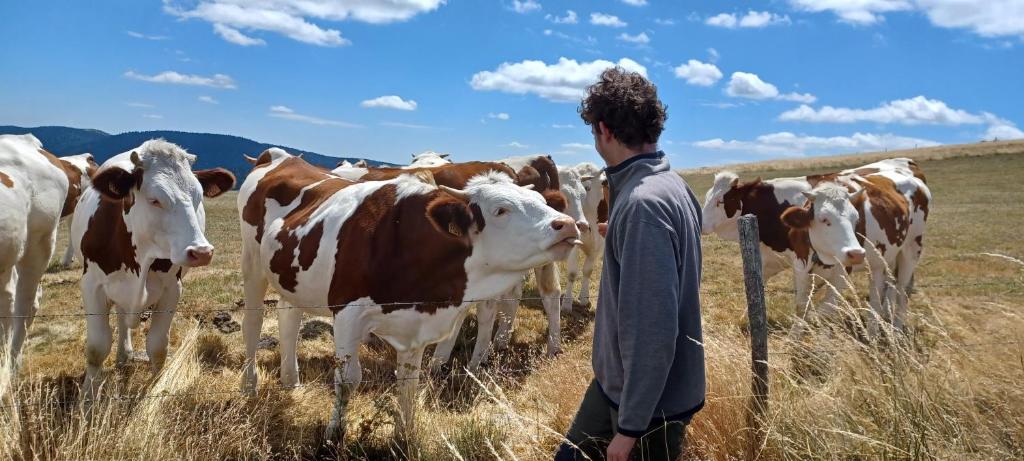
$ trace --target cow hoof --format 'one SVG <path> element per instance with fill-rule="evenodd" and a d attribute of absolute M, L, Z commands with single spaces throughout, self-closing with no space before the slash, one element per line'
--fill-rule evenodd
<path fill-rule="evenodd" d="M 552 348 L 548 350 L 547 355 L 548 358 L 553 358 L 557 357 L 562 354 L 562 350 L 559 348 Z"/>

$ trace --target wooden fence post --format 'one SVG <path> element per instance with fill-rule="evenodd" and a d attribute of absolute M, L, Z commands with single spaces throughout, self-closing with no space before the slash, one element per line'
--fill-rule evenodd
<path fill-rule="evenodd" d="M 767 321 L 762 263 L 758 225 L 756 217 L 751 214 L 740 217 L 738 223 L 741 251 L 743 262 L 751 347 L 752 395 L 748 423 L 754 436 L 751 438 L 748 454 L 749 459 L 753 459 L 764 442 L 767 434 L 761 424 L 762 419 L 768 408 L 768 366 Z"/>

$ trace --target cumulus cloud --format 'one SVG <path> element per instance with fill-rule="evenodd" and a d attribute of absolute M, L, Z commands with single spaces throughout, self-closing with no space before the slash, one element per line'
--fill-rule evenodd
<path fill-rule="evenodd" d="M 166 71 L 153 75 L 148 75 L 140 74 L 130 70 L 123 74 L 127 78 L 153 83 L 176 84 L 182 85 L 203 86 L 215 88 L 230 89 L 238 88 L 235 82 L 230 76 L 223 74 L 215 74 L 209 77 L 187 74 L 183 74 L 173 71 Z"/>
<path fill-rule="evenodd" d="M 264 40 L 247 36 L 238 30 L 220 23 L 216 23 L 214 26 L 214 32 L 228 42 L 243 46 L 258 46 L 267 45 Z"/>
<path fill-rule="evenodd" d="M 1019 0 L 990 0 L 980 1 L 958 0 L 788 0 L 795 9 L 808 12 L 831 12 L 842 22 L 858 25 L 870 25 L 883 21 L 886 13 L 916 11 L 924 13 L 934 25 L 945 28 L 966 29 L 983 37 L 1024 36 L 1024 3 Z"/>
<path fill-rule="evenodd" d="M 415 110 L 417 107 L 417 102 L 413 100 L 404 100 L 400 97 L 395 95 L 388 95 L 362 101 L 360 105 L 364 108 L 386 108 L 398 110 L 411 111 Z"/>
<path fill-rule="evenodd" d="M 644 31 L 640 33 L 635 35 L 630 35 L 626 33 L 621 33 L 617 38 L 622 41 L 630 43 L 639 44 L 646 44 L 650 43 L 650 39 Z"/>
<path fill-rule="evenodd" d="M 793 93 L 781 94 L 775 85 L 764 81 L 756 74 L 744 72 L 734 72 L 726 89 L 726 94 L 733 97 L 761 100 L 773 99 L 807 103 L 813 103 L 817 99 L 814 95 L 807 93 L 802 94 L 798 93 Z"/>
<path fill-rule="evenodd" d="M 520 149 L 523 148 L 527 148 L 531 146 L 515 141 L 513 141 L 501 147 L 508 147 Z"/>
<path fill-rule="evenodd" d="M 489 113 L 487 118 L 494 119 L 505 121 L 510 119 L 510 118 L 509 114 L 502 112 L 500 113 Z"/>
<path fill-rule="evenodd" d="M 736 151 L 762 155 L 785 156 L 801 156 L 811 153 L 825 153 L 875 151 L 933 146 L 940 143 L 925 139 L 899 136 L 891 134 L 854 133 L 850 136 L 823 137 L 800 135 L 789 132 L 778 132 L 759 136 L 754 140 L 725 140 L 717 138 L 694 142 L 693 146 L 701 149 L 725 151 Z"/>
<path fill-rule="evenodd" d="M 470 83 L 473 89 L 480 91 L 498 91 L 516 94 L 534 94 L 548 100 L 562 102 L 579 102 L 584 95 L 586 87 L 596 82 L 602 72 L 609 67 L 618 66 L 628 71 L 638 72 L 646 77 L 647 73 L 646 67 L 626 57 L 616 62 L 601 60 L 580 63 L 575 60 L 562 57 L 556 63 L 550 64 L 537 60 L 526 60 L 516 63 L 502 63 L 496 70 L 477 72 L 472 78 Z"/>
<path fill-rule="evenodd" d="M 688 84 L 699 86 L 709 86 L 713 85 L 723 77 L 722 72 L 714 64 L 704 63 L 694 59 L 690 59 L 687 63 L 676 67 L 674 71 L 676 76 L 679 78 L 685 79 Z"/>
<path fill-rule="evenodd" d="M 561 17 L 550 14 L 546 15 L 545 19 L 557 24 L 578 24 L 578 17 L 576 12 L 572 10 L 567 10 L 566 15 Z"/>
<path fill-rule="evenodd" d="M 357 128 L 362 127 L 359 125 L 335 120 L 325 119 L 313 116 L 297 113 L 292 109 L 286 106 L 280 105 L 270 107 L 268 115 L 273 117 L 302 122 L 315 125 L 328 126 L 333 126 L 347 128 Z"/>
<path fill-rule="evenodd" d="M 512 8 L 516 13 L 524 14 L 539 10 L 542 8 L 542 5 L 538 2 L 534 0 L 513 0 L 512 4 Z"/>
<path fill-rule="evenodd" d="M 219 101 L 212 97 L 210 96 L 202 95 L 197 98 L 199 100 L 198 101 L 210 104 L 219 104 Z"/>
<path fill-rule="evenodd" d="M 780 15 L 766 11 L 760 12 L 749 10 L 743 17 L 733 13 L 723 13 L 710 17 L 705 20 L 705 24 L 712 26 L 733 29 L 738 28 L 761 28 L 774 25 L 786 25 L 792 23 L 788 15 Z"/>
<path fill-rule="evenodd" d="M 620 19 L 616 16 L 602 13 L 591 13 L 590 18 L 590 23 L 595 25 L 620 28 L 622 27 L 626 27 L 628 24 Z"/>
<path fill-rule="evenodd" d="M 867 122 L 887 124 L 895 123 L 907 125 L 930 124 L 953 125 L 986 123 L 984 115 L 972 114 L 963 110 L 950 108 L 944 101 L 918 96 L 911 98 L 885 102 L 876 108 L 868 109 L 860 109 L 826 106 L 816 109 L 806 105 L 784 112 L 779 116 L 779 120 L 819 123 L 844 123 Z"/>
<path fill-rule="evenodd" d="M 187 7 L 179 6 L 178 0 L 165 0 L 164 11 L 181 19 L 198 19 L 213 24 L 217 34 L 232 43 L 251 45 L 250 41 L 259 40 L 243 34 L 242 30 L 271 32 L 305 43 L 322 46 L 342 46 L 350 43 L 338 30 L 326 28 L 314 24 L 309 20 L 337 21 L 352 20 L 375 24 L 405 21 L 419 14 L 432 11 L 444 4 L 445 0 L 265 0 L 258 1 L 238 0 L 200 0 L 196 2 L 189 2 Z"/>
<path fill-rule="evenodd" d="M 984 135 L 984 139 L 989 140 L 999 140 L 1020 139 L 1024 139 L 1024 132 L 1008 121 L 1003 120 L 999 123 L 991 124 Z"/>
<path fill-rule="evenodd" d="M 158 35 L 149 35 L 141 33 L 135 31 L 127 30 L 126 34 L 132 37 L 140 39 L 157 41 L 166 40 L 170 38 L 168 36 Z"/>

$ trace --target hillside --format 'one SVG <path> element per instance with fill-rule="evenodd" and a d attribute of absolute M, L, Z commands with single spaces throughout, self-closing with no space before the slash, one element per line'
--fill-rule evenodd
<path fill-rule="evenodd" d="M 305 159 L 311 163 L 326 167 L 333 167 L 342 160 L 357 161 L 358 159 L 329 156 L 285 146 L 277 146 L 241 137 L 221 134 L 180 132 L 181 131 L 153 131 L 129 132 L 113 135 L 98 130 L 82 129 L 66 127 L 40 127 L 28 128 L 13 126 L 0 126 L 0 134 L 17 134 L 32 133 L 41 140 L 47 149 L 60 156 L 88 152 L 92 153 L 98 161 L 102 162 L 114 155 L 127 151 L 152 138 L 163 138 L 184 148 L 199 157 L 194 169 L 222 167 L 231 171 L 239 178 L 243 178 L 250 170 L 251 166 L 244 160 L 243 155 L 254 156 L 271 147 L 280 147 L 292 153 L 301 153 Z M 384 165 L 380 161 L 368 160 L 371 165 Z"/>

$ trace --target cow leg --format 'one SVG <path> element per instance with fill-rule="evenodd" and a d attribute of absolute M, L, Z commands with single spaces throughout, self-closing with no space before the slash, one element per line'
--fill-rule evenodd
<path fill-rule="evenodd" d="M 822 271 L 828 282 L 825 298 L 818 308 L 818 312 L 824 319 L 834 320 L 837 318 L 837 314 L 839 307 L 839 300 L 844 292 L 849 288 L 849 281 L 844 267 L 838 265 Z"/>
<path fill-rule="evenodd" d="M 795 305 L 797 316 L 806 317 L 810 302 L 810 289 L 812 281 L 810 266 L 799 263 L 794 264 L 794 273 Z"/>
<path fill-rule="evenodd" d="M 351 397 L 361 382 L 362 373 L 359 358 L 359 348 L 368 330 L 367 326 L 359 314 L 359 309 L 343 309 L 334 315 L 333 323 L 335 346 L 335 381 L 334 385 L 335 399 L 331 417 L 325 432 L 325 438 L 330 441 L 341 443 L 344 437 L 347 406 Z"/>
<path fill-rule="evenodd" d="M 414 433 L 415 419 L 415 412 L 417 404 L 417 394 L 420 370 L 424 348 L 420 346 L 404 351 L 399 351 L 397 355 L 398 362 L 397 375 L 398 398 L 400 413 L 400 420 L 396 427 L 396 439 L 401 440 L 410 440 Z"/>
<path fill-rule="evenodd" d="M 894 328 L 900 331 L 904 330 L 907 314 L 910 294 L 912 290 L 914 273 L 919 262 L 919 252 L 916 243 L 911 243 L 908 248 L 904 248 L 898 256 L 897 267 L 897 282 L 894 292 L 895 302 L 893 324 Z"/>
<path fill-rule="evenodd" d="M 159 299 L 150 319 L 150 328 L 146 340 L 147 353 L 150 359 L 150 365 L 154 374 L 161 370 L 166 360 L 168 349 L 170 327 L 180 298 L 181 290 L 180 281 L 177 286 L 172 288 L 166 288 Z"/>
<path fill-rule="evenodd" d="M 9 350 L 9 342 L 15 319 L 13 317 L 13 305 L 15 292 L 16 278 L 15 270 L 13 264 L 5 269 L 0 269 L 0 354 L 3 354 L 0 360 L 14 359 L 13 350 Z"/>
<path fill-rule="evenodd" d="M 455 322 L 451 334 L 446 338 L 435 346 L 434 352 L 429 366 L 432 371 L 439 371 L 443 366 L 447 364 L 450 359 L 451 355 L 456 344 L 463 324 L 468 313 L 468 309 L 466 309 L 463 314 L 458 317 Z M 478 309 L 484 302 L 477 303 Z"/>
<path fill-rule="evenodd" d="M 89 282 L 84 277 L 82 281 L 82 297 L 86 318 L 86 373 L 83 388 L 83 395 L 89 398 L 95 397 L 99 389 L 104 361 L 109 356 L 113 341 L 112 330 L 109 317 L 110 307 L 106 296 L 99 284 Z"/>
<path fill-rule="evenodd" d="M 489 352 L 495 320 L 497 314 L 499 301 L 485 301 L 477 304 L 477 313 L 478 329 L 476 341 L 473 354 L 468 365 L 468 369 L 475 372 L 487 357 Z"/>
<path fill-rule="evenodd" d="M 561 294 L 559 288 L 557 271 L 554 264 L 550 263 L 535 269 L 538 288 L 542 298 L 544 309 L 548 319 L 548 347 L 547 354 L 550 358 L 561 353 L 560 338 L 560 307 L 558 302 Z"/>
<path fill-rule="evenodd" d="M 131 333 L 131 324 L 129 316 L 138 314 L 118 312 L 116 314 L 117 321 L 118 345 L 115 366 L 119 368 L 125 366 L 131 358 L 133 354 L 133 347 Z"/>
<path fill-rule="evenodd" d="M 278 310 L 281 356 L 281 369 L 280 376 L 283 387 L 293 387 L 299 385 L 299 378 L 297 352 L 297 346 L 302 315 L 301 311 L 293 307 L 287 306 L 283 306 L 283 300 Z"/>
<path fill-rule="evenodd" d="M 496 301 L 498 325 L 495 337 L 495 348 L 498 350 L 506 350 L 510 341 L 515 318 L 516 318 L 523 292 L 523 282 L 520 282 L 509 292 L 502 296 L 503 299 Z"/>
<path fill-rule="evenodd" d="M 580 275 L 579 252 L 576 247 L 570 252 L 566 262 L 566 268 L 568 276 L 565 291 L 565 295 L 561 301 L 561 311 L 571 313 L 574 301 L 574 291 L 576 283 Z"/>
<path fill-rule="evenodd" d="M 584 248 L 584 261 L 580 294 L 580 303 L 582 306 L 589 307 L 593 305 L 592 301 L 595 297 L 591 292 L 591 284 L 592 276 L 596 263 L 598 252 L 598 248 L 594 247 Z"/>
<path fill-rule="evenodd" d="M 247 247 L 243 246 L 242 268 L 245 294 L 245 300 L 244 315 L 242 325 L 243 340 L 245 344 L 245 361 L 243 367 L 241 390 L 247 394 L 255 394 L 257 386 L 256 353 L 263 323 L 264 311 L 263 301 L 269 284 L 251 254 L 255 249 L 245 251 Z"/>
<path fill-rule="evenodd" d="M 71 225 L 71 219 L 67 219 L 68 226 L 69 232 L 69 240 L 67 248 L 61 262 L 63 268 L 70 268 L 73 262 L 75 252 L 75 248 L 73 240 L 73 237 L 71 237 L 70 229 Z"/>
<path fill-rule="evenodd" d="M 888 282 L 888 276 L 884 261 L 880 258 L 871 258 L 871 252 L 869 252 L 870 269 L 871 273 L 870 277 L 869 300 L 871 311 L 868 316 L 867 326 L 870 337 L 878 337 L 880 320 L 888 320 L 889 316 L 886 311 L 885 303 L 885 299 L 886 286 Z"/>
<path fill-rule="evenodd" d="M 17 364 L 20 352 L 39 305 L 42 290 L 40 284 L 41 278 L 50 260 L 55 244 L 56 228 L 44 235 L 30 235 L 23 255 L 16 266 L 17 273 L 15 285 L 14 308 L 14 318 L 10 346 L 13 362 Z"/>

